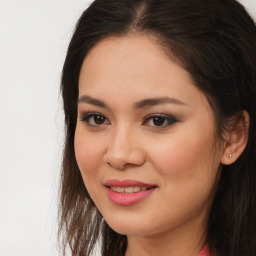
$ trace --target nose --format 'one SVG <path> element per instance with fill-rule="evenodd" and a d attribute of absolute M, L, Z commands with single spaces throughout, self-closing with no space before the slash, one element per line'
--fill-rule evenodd
<path fill-rule="evenodd" d="M 145 153 L 142 146 L 139 145 L 139 140 L 137 136 L 129 129 L 123 129 L 118 131 L 114 131 L 110 141 L 106 152 L 104 158 L 105 163 L 116 169 L 124 170 L 129 166 L 140 166 L 144 164 L 145 160 Z"/>

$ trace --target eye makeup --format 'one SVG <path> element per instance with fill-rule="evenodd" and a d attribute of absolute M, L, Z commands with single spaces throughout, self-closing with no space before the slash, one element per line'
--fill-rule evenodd
<path fill-rule="evenodd" d="M 165 128 L 172 125 L 177 122 L 178 122 L 178 120 L 172 116 L 166 114 L 160 113 L 153 113 L 155 114 L 150 114 L 145 117 L 142 122 L 142 126 L 147 126 L 158 129 Z M 97 127 L 102 126 L 111 125 L 111 122 L 104 115 L 99 112 L 86 112 L 88 113 L 84 113 L 79 116 L 79 120 L 86 123 L 86 125 L 91 126 Z"/>

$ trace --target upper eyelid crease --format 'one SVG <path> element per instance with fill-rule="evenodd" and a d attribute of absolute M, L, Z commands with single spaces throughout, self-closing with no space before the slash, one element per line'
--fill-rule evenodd
<path fill-rule="evenodd" d="M 173 116 L 172 116 L 165 114 L 160 113 L 158 114 L 151 114 L 145 117 L 145 121 L 147 121 L 155 117 L 165 118 L 163 119 L 168 120 L 174 123 L 179 122 L 178 119 Z"/>
<path fill-rule="evenodd" d="M 106 119 L 104 120 L 108 120 L 108 123 L 111 124 L 109 120 L 105 116 L 100 113 L 96 112 L 89 112 L 89 113 L 78 115 L 78 119 L 79 117 L 80 121 L 85 122 L 87 123 L 90 118 L 97 115 L 100 116 L 102 116 Z"/>
<path fill-rule="evenodd" d="M 135 109 L 139 109 L 143 108 L 160 104 L 164 104 L 169 103 L 184 106 L 188 106 L 187 104 L 175 98 L 165 97 L 162 97 L 158 98 L 151 98 L 142 100 L 133 104 L 133 106 Z M 82 95 L 84 96 L 79 97 L 78 101 L 78 105 L 80 103 L 86 103 L 97 106 L 103 108 L 110 109 L 110 108 L 107 104 L 102 101 L 98 99 L 96 99 L 86 95 Z"/>
<path fill-rule="evenodd" d="M 179 122 L 176 118 L 167 114 L 159 113 L 154 113 L 145 117 L 145 118 L 143 122 L 144 123 L 155 117 L 159 117 L 163 118 L 169 122 L 171 122 L 170 123 L 164 126 L 155 126 L 159 129 L 165 128 L 177 122 Z M 90 112 L 83 114 L 80 116 L 77 117 L 81 120 L 79 121 L 86 122 L 89 126 L 93 126 L 98 127 L 102 126 L 101 124 L 97 125 L 89 125 L 88 121 L 89 119 L 90 118 L 96 115 L 98 115 L 102 116 L 107 120 L 108 120 L 108 124 L 112 124 L 111 123 L 104 115 L 98 112 Z M 102 125 L 107 125 L 105 124 L 104 124 Z"/>

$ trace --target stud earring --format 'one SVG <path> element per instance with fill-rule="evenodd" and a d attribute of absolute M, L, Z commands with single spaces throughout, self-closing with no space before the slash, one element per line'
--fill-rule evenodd
<path fill-rule="evenodd" d="M 229 154 L 229 157 L 232 157 L 232 154 Z"/>

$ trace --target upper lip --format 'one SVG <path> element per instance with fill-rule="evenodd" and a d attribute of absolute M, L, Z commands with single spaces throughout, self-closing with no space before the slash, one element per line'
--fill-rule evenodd
<path fill-rule="evenodd" d="M 104 186 L 111 187 L 136 187 L 134 186 L 142 187 L 146 187 L 148 188 L 155 187 L 157 186 L 153 184 L 149 184 L 142 182 L 134 180 L 127 179 L 123 180 L 111 179 L 112 180 L 107 180 L 104 184 Z"/>

